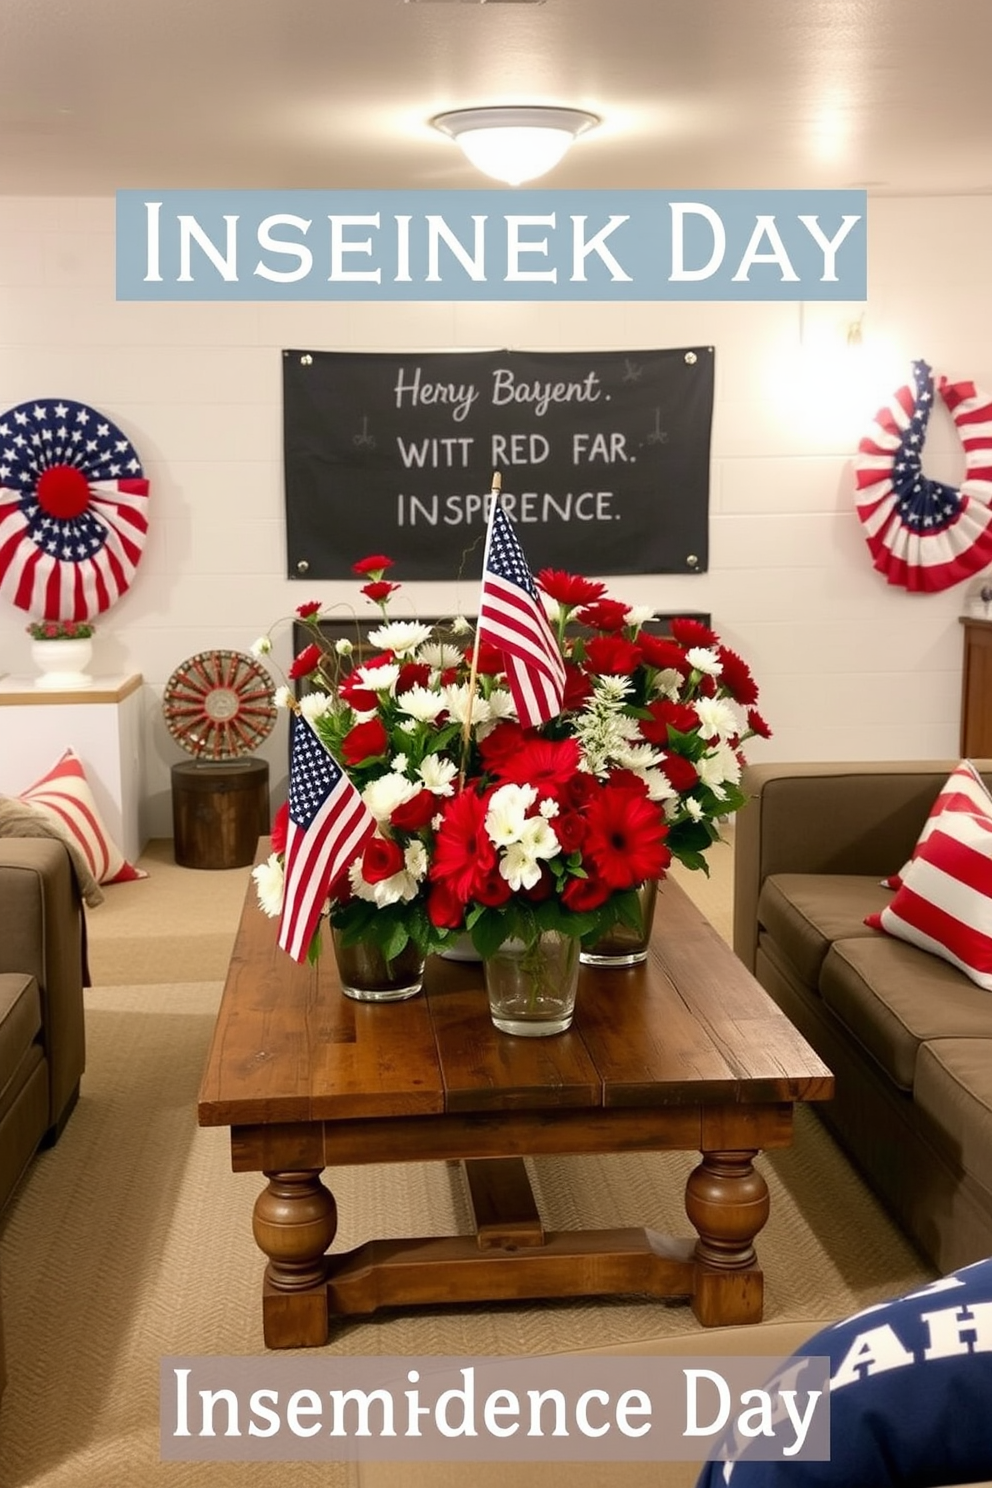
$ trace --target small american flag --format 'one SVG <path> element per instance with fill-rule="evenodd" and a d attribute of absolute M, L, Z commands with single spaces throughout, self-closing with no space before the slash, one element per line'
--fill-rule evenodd
<path fill-rule="evenodd" d="M 285 861 L 284 897 L 278 936 L 279 946 L 298 962 L 305 959 L 332 882 L 357 855 L 375 827 L 375 820 L 352 783 L 324 746 L 305 717 L 299 714 L 294 721 L 290 768 L 289 807 Z"/>
<path fill-rule="evenodd" d="M 519 720 L 526 727 L 536 727 L 560 714 L 564 694 L 565 670 L 559 648 L 513 528 L 496 495 L 492 501 L 479 618 L 479 634 L 501 649 Z"/>

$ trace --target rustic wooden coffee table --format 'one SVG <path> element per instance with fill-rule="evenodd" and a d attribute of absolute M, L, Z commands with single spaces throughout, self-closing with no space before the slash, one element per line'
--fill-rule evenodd
<path fill-rule="evenodd" d="M 200 1094 L 199 1123 L 230 1127 L 233 1170 L 263 1172 L 269 1181 L 254 1206 L 253 1235 L 269 1259 L 263 1287 L 264 1340 L 272 1348 L 325 1344 L 333 1317 L 413 1304 L 615 1294 L 687 1297 L 703 1326 L 757 1322 L 762 1316 L 763 1280 L 752 1243 L 770 1212 L 767 1184 L 752 1163 L 758 1151 L 791 1143 L 794 1102 L 828 1099 L 834 1078 L 676 883 L 661 884 L 650 957 L 641 968 L 582 969 L 575 1022 L 568 1033 L 540 1040 L 500 1034 L 490 1022 L 480 966 L 431 958 L 422 995 L 395 1005 L 360 1004 L 341 996 L 330 952 L 316 969 L 295 964 L 276 946 L 276 925 L 257 908 L 253 884 L 249 888 Z M 644 1229 L 546 1232 L 529 1189 L 524 1156 L 666 1150 L 700 1151 L 701 1159 L 686 1184 L 685 1208 L 696 1234 L 675 1240 Z M 326 1254 L 336 1233 L 336 1206 L 320 1175 L 330 1165 L 463 1160 L 477 1227 L 476 1235 L 370 1241 L 345 1254 Z"/>

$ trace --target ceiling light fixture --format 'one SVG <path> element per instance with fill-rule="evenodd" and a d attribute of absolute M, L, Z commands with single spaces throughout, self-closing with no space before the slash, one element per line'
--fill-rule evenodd
<path fill-rule="evenodd" d="M 461 109 L 444 113 L 431 120 L 434 127 L 454 139 L 472 164 L 489 176 L 515 186 L 543 175 L 559 162 L 577 137 L 595 127 L 600 121 L 596 115 L 582 110 L 549 106 L 507 106 Z"/>

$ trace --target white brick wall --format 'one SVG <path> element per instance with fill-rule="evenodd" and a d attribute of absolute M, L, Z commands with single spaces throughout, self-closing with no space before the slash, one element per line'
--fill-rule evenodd
<path fill-rule="evenodd" d="M 711 493 L 711 566 L 706 576 L 625 576 L 613 590 L 631 601 L 710 610 L 725 639 L 752 662 L 775 738 L 752 749 L 752 758 L 806 759 L 949 756 L 957 750 L 962 612 L 968 585 L 928 598 L 890 589 L 872 569 L 851 498 L 850 458 L 866 422 L 919 355 L 950 375 L 992 390 L 992 304 L 985 263 L 992 226 L 992 197 L 872 200 L 869 206 L 869 289 L 862 356 L 846 350 L 844 332 L 863 307 L 822 304 L 312 305 L 118 304 L 114 298 L 114 208 L 112 200 L 0 199 L 0 409 L 37 397 L 64 396 L 100 407 L 133 439 L 152 483 L 151 531 L 135 585 L 99 624 L 95 666 L 105 674 L 140 671 L 145 679 L 145 832 L 165 836 L 171 831 L 169 765 L 185 757 L 165 731 L 159 709 L 160 689 L 176 664 L 196 650 L 220 646 L 247 649 L 254 637 L 306 597 L 352 601 L 357 591 L 348 583 L 303 586 L 286 580 L 281 461 L 281 349 L 296 346 L 357 350 L 470 347 L 597 348 L 714 344 L 717 373 Z M 6 602 L 0 606 L 0 672 L 31 676 L 25 617 Z M 423 614 L 474 608 L 475 586 L 408 584 L 404 596 Z M 962 463 L 951 421 L 936 415 L 925 460 L 928 473 L 959 482 Z M 286 740 L 281 728 L 267 746 L 275 798 L 282 799 Z M 39 772 L 70 742 L 41 736 Z M 953 271 L 936 257 L 934 244 L 953 244 Z"/>

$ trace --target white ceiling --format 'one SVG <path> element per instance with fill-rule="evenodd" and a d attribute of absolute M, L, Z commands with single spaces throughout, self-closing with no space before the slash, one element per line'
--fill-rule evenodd
<path fill-rule="evenodd" d="M 428 126 L 431 115 L 456 107 L 512 102 L 565 104 L 593 110 L 604 120 L 541 185 L 568 188 L 620 187 L 664 189 L 867 187 L 874 195 L 992 192 L 992 0 L 508 0 L 5 0 L 0 0 L 0 194 L 109 194 L 119 188 L 462 188 L 489 184 L 466 164 L 454 144 Z"/>

